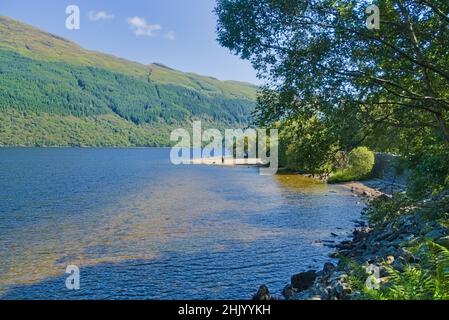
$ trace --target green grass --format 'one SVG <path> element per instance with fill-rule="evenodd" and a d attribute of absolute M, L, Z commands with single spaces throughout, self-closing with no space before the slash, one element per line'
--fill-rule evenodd
<path fill-rule="evenodd" d="M 346 170 L 339 170 L 331 176 L 329 178 L 328 182 L 331 183 L 340 183 L 347 182 L 351 181 L 358 180 L 357 177 L 352 174 Z"/>
<path fill-rule="evenodd" d="M 365 147 L 359 147 L 354 149 L 348 154 L 347 158 L 347 162 L 344 168 L 339 169 L 334 172 L 329 179 L 329 183 L 338 183 L 351 181 L 356 180 L 364 180 L 369 178 L 373 169 L 375 162 L 375 157 L 372 151 Z"/>

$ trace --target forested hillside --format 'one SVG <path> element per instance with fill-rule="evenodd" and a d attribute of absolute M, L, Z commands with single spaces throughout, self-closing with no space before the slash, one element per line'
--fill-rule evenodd
<path fill-rule="evenodd" d="M 0 145 L 39 145 L 124 146 L 148 146 L 169 145 L 169 131 L 176 127 L 189 127 L 192 120 L 203 119 L 206 125 L 222 128 L 228 126 L 241 127 L 246 125 L 255 106 L 257 87 L 248 84 L 231 81 L 219 81 L 213 78 L 180 72 L 158 64 L 147 66 L 86 50 L 64 39 L 38 30 L 8 18 L 0 17 Z"/>

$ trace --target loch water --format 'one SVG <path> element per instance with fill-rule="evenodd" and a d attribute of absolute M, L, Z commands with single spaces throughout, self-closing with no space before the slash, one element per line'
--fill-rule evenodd
<path fill-rule="evenodd" d="M 318 240 L 340 241 L 348 236 L 363 207 L 358 198 L 342 187 L 326 185 L 298 175 L 261 176 L 255 167 L 231 167 L 171 164 L 169 158 L 170 149 L 159 148 L 125 149 L 53 148 L 0 148 L 0 299 L 249 299 L 261 284 L 266 284 L 277 295 L 288 282 L 291 275 L 312 268 L 320 268 L 333 250 Z M 68 276 L 65 272 L 68 265 L 77 265 L 80 270 L 80 290 L 67 290 L 65 282 Z"/>

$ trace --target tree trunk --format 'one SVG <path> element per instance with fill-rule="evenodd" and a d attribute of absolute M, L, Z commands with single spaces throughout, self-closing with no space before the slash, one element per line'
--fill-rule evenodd
<path fill-rule="evenodd" d="M 436 119 L 442 133 L 446 142 L 449 143 L 449 129 L 448 125 L 441 114 L 435 114 Z"/>

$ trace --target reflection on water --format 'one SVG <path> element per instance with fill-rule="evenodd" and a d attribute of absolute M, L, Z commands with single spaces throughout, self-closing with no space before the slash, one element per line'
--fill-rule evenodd
<path fill-rule="evenodd" d="M 312 179 L 298 174 L 280 173 L 274 177 L 276 182 L 279 184 L 280 188 L 290 189 L 290 190 L 302 193 L 313 194 L 311 193 L 318 194 L 325 194 L 328 190 L 327 185 L 317 180 Z"/>
<path fill-rule="evenodd" d="M 350 230 L 352 220 L 361 210 L 355 199 L 345 191 L 296 175 L 260 176 L 255 168 L 238 167 L 174 166 L 169 163 L 169 149 L 0 149 L 0 247 L 7 249 L 0 252 L 0 297 L 7 298 L 48 299 L 97 298 L 106 299 L 151 298 L 155 299 L 228 298 L 248 298 L 259 284 L 266 283 L 273 288 L 282 288 L 292 274 L 308 267 L 317 267 L 326 260 L 329 249 L 314 242 L 318 239 L 329 238 L 331 232 L 343 234 L 341 229 Z M 77 264 L 81 269 L 81 290 L 76 293 L 65 290 L 64 270 L 68 264 Z"/>

